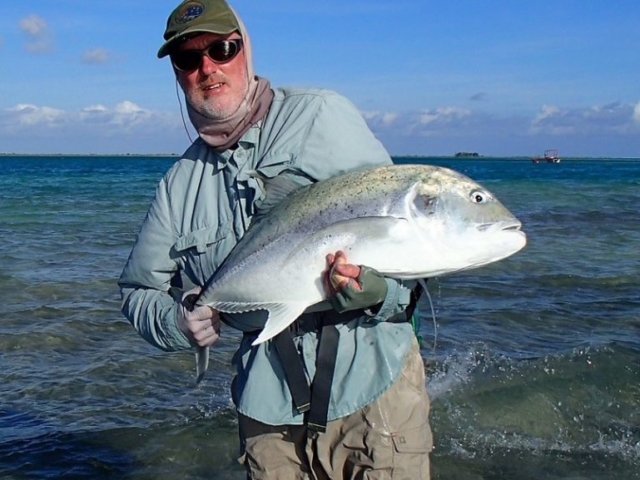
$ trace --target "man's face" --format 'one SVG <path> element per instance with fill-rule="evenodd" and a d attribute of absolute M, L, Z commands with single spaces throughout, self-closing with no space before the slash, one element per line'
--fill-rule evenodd
<path fill-rule="evenodd" d="M 189 103 L 200 113 L 210 118 L 221 120 L 227 118 L 236 111 L 247 94 L 248 86 L 247 72 L 244 47 L 241 47 L 240 52 L 228 62 L 219 64 L 203 54 L 199 68 L 189 71 L 176 71 L 178 81 L 182 88 Z M 190 49 L 203 50 L 216 41 L 241 38 L 239 34 L 235 32 L 227 35 L 205 33 L 188 40 L 176 47 L 177 52 Z"/>

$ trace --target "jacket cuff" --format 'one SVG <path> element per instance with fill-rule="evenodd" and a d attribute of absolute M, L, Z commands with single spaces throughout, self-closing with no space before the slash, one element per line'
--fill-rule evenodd
<path fill-rule="evenodd" d="M 395 315 L 404 311 L 410 303 L 410 298 L 411 290 L 403 286 L 399 280 L 385 277 L 385 280 L 387 284 L 387 293 L 385 299 L 375 313 L 368 310 L 366 311 L 371 317 L 369 321 L 375 323 L 385 321 Z"/>
<path fill-rule="evenodd" d="M 167 338 L 168 343 L 176 350 L 182 350 L 194 347 L 195 345 L 190 342 L 186 336 L 178 326 L 178 318 L 181 313 L 182 306 L 177 301 L 173 307 L 173 314 L 167 315 L 162 319 L 164 324 L 163 329 Z"/>

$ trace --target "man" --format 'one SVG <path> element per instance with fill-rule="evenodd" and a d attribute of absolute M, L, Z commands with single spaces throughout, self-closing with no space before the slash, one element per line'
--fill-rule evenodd
<path fill-rule="evenodd" d="M 284 333 L 256 347 L 251 345 L 265 321 L 264 311 L 227 316 L 204 306 L 189 310 L 188 296 L 198 293 L 258 215 L 282 198 L 266 193 L 259 177 L 286 178 L 288 184 L 305 185 L 357 168 L 389 164 L 391 159 L 352 104 L 331 91 L 275 88 L 253 73 L 250 39 L 238 15 L 222 0 L 183 1 L 170 15 L 158 57 L 170 56 L 176 78 L 185 95 L 188 114 L 199 136 L 161 181 L 119 281 L 123 298 L 122 311 L 145 340 L 166 351 L 212 346 L 219 338 L 221 321 L 245 332 L 236 355 L 237 373 L 232 386 L 232 397 L 237 408 L 242 451 L 240 459 L 252 479 L 350 479 L 361 478 L 428 479 L 431 444 L 423 366 L 416 339 L 404 311 L 411 304 L 410 290 L 395 280 L 384 278 L 369 268 L 349 264 L 343 251 L 328 255 L 324 278 L 330 305 L 312 307 Z"/>

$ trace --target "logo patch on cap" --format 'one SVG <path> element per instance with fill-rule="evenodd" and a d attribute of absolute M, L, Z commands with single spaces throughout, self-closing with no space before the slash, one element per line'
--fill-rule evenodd
<path fill-rule="evenodd" d="M 189 2 L 182 7 L 177 13 L 175 19 L 176 23 L 183 24 L 193 20 L 199 17 L 204 11 L 204 7 L 201 3 L 197 2 Z"/>

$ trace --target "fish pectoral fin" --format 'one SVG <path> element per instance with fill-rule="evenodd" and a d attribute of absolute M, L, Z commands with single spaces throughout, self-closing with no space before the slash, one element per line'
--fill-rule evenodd
<path fill-rule="evenodd" d="M 251 344 L 254 346 L 258 345 L 272 338 L 284 330 L 290 325 L 309 307 L 309 303 L 296 302 L 298 303 L 289 303 L 273 304 L 266 308 L 269 312 L 269 316 L 263 329 L 256 340 Z"/>
<path fill-rule="evenodd" d="M 313 181 L 310 177 L 300 171 L 287 169 L 281 172 L 274 177 L 269 177 L 264 175 L 257 171 L 248 172 L 250 176 L 258 178 L 262 181 L 265 191 L 265 198 L 261 201 L 256 202 L 256 211 L 252 219 L 252 223 L 256 222 L 275 206 L 294 192 L 305 186 L 310 185 Z"/>

